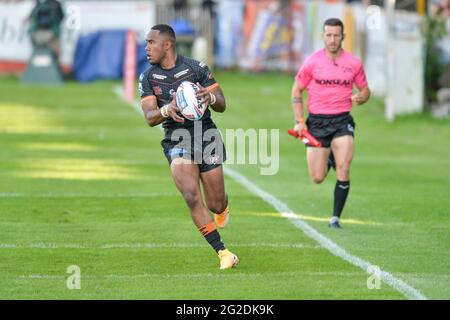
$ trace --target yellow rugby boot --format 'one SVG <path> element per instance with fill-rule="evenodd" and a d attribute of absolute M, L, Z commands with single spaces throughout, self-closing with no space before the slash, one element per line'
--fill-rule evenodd
<path fill-rule="evenodd" d="M 218 251 L 218 255 L 220 260 L 220 270 L 222 270 L 232 268 L 238 265 L 239 261 L 238 257 L 227 249 L 226 249 Z"/>

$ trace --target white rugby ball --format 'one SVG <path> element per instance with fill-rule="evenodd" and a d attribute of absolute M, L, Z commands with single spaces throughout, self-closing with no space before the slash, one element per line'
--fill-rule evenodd
<path fill-rule="evenodd" d="M 176 94 L 176 99 L 177 105 L 180 110 L 182 115 L 187 119 L 193 121 L 200 120 L 208 108 L 206 103 L 200 104 L 201 98 L 197 98 L 196 94 L 199 89 L 197 85 L 193 83 L 188 81 L 184 81 L 178 86 Z"/>

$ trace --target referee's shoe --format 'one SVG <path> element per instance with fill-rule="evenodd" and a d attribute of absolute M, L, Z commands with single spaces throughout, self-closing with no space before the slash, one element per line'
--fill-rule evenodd
<path fill-rule="evenodd" d="M 341 226 L 339 222 L 339 217 L 335 216 L 333 216 L 330 221 L 329 223 L 329 227 L 333 229 L 341 229 Z"/>

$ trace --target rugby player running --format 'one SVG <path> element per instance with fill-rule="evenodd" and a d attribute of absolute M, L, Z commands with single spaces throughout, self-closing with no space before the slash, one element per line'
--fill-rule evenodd
<path fill-rule="evenodd" d="M 360 105 L 366 103 L 370 96 L 370 92 L 362 63 L 358 58 L 347 52 L 341 47 L 345 36 L 343 23 L 339 19 L 333 18 L 324 21 L 323 32 L 324 48 L 314 53 L 306 59 L 296 75 L 291 94 L 291 102 L 295 117 L 295 129 L 299 134 L 301 130 L 307 130 L 321 143 L 322 147 L 307 146 L 307 161 L 310 175 L 314 183 L 321 183 L 326 177 L 331 167 L 335 168 L 337 180 L 334 192 L 334 207 L 332 217 L 328 225 L 332 228 L 341 228 L 340 219 L 350 188 L 350 166 L 352 161 L 354 149 L 354 134 L 355 124 L 350 113 L 353 104 Z M 305 89 L 308 93 L 307 107 L 309 115 L 305 124 L 304 117 L 304 111 L 302 95 Z M 357 86 L 358 92 L 353 94 L 353 84 Z"/>
<path fill-rule="evenodd" d="M 226 108 L 225 98 L 219 85 L 214 79 L 208 67 L 203 63 L 177 54 L 176 47 L 176 38 L 174 30 L 168 25 L 160 24 L 152 27 L 146 38 L 146 50 L 148 58 L 152 66 L 139 76 L 139 88 L 141 99 L 141 106 L 148 124 L 152 127 L 162 123 L 165 136 L 161 143 L 165 155 L 169 163 L 172 176 L 176 186 L 183 197 L 189 209 L 193 221 L 200 232 L 217 253 L 220 260 L 220 269 L 227 269 L 236 266 L 239 261 L 237 256 L 229 251 L 223 243 L 216 227 L 225 227 L 229 219 L 228 198 L 225 190 L 222 164 L 226 159 L 224 145 L 217 128 L 211 118 L 211 113 L 209 109 L 222 113 Z M 184 118 L 181 114 L 176 102 L 175 94 L 179 85 L 184 81 L 189 81 L 197 84 L 200 89 L 197 93 L 197 97 L 206 102 L 209 107 L 201 119 L 197 121 L 191 121 Z M 214 139 L 203 139 L 204 133 L 211 130 L 215 132 Z M 206 205 L 203 200 L 200 183 L 203 188 Z M 200 161 L 196 161 L 197 156 L 200 152 Z M 214 213 L 214 220 L 209 212 Z M 200 134 L 196 131 L 200 127 Z"/>

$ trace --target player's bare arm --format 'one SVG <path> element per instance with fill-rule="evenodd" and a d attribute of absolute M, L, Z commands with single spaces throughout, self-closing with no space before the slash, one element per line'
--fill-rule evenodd
<path fill-rule="evenodd" d="M 303 98 L 303 91 L 306 89 L 300 85 L 299 85 L 297 81 L 294 81 L 291 94 L 291 101 L 295 119 L 295 125 L 294 130 L 296 130 L 299 134 L 301 130 L 305 130 L 307 129 L 306 125 L 304 121 Z"/>
<path fill-rule="evenodd" d="M 370 97 L 371 93 L 369 88 L 367 86 L 362 88 L 361 88 L 358 93 L 354 94 L 351 98 L 352 102 L 358 105 L 361 105 L 367 102 Z"/>
<path fill-rule="evenodd" d="M 145 118 L 149 126 L 153 127 L 163 122 L 165 119 L 161 114 L 158 109 L 156 97 L 152 95 L 153 96 L 148 96 L 141 99 L 141 107 Z"/>
<path fill-rule="evenodd" d="M 201 102 L 199 103 L 203 103 L 206 102 L 214 111 L 222 113 L 225 111 L 226 107 L 226 103 L 224 95 L 220 87 L 215 85 L 215 89 L 209 90 L 206 88 L 202 86 L 197 82 L 197 86 L 201 89 L 196 93 L 198 97 L 202 98 Z"/>
<path fill-rule="evenodd" d="M 144 115 L 149 126 L 153 127 L 163 122 L 166 118 L 171 117 L 177 122 L 183 123 L 185 118 L 180 117 L 177 113 L 179 110 L 176 104 L 176 99 L 173 99 L 172 102 L 166 105 L 161 108 L 158 108 L 157 101 L 155 96 L 149 96 L 141 99 L 141 107 L 143 111 Z"/>

